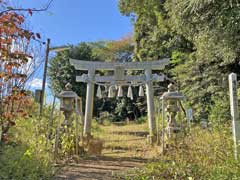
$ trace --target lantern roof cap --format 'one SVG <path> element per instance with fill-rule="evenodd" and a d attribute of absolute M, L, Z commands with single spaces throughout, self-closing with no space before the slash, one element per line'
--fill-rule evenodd
<path fill-rule="evenodd" d="M 79 98 L 77 94 L 75 92 L 71 91 L 63 91 L 58 94 L 57 95 L 58 98 Z"/>
<path fill-rule="evenodd" d="M 57 95 L 58 98 L 79 98 L 77 94 L 73 91 L 72 90 L 72 85 L 69 83 L 68 82 L 65 86 L 65 90 L 62 91 L 58 94 Z"/>
<path fill-rule="evenodd" d="M 187 98 L 181 93 L 176 91 L 174 92 L 167 92 L 163 93 L 163 95 L 159 98 L 162 99 L 166 99 L 164 100 L 169 99 L 184 100 Z"/>

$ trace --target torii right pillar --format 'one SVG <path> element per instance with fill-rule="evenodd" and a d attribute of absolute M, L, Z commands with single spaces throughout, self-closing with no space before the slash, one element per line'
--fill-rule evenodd
<path fill-rule="evenodd" d="M 151 144 L 156 140 L 156 123 L 155 119 L 154 104 L 154 95 L 152 79 L 152 69 L 148 68 L 146 70 L 145 68 L 146 83 L 146 87 L 147 105 L 148 115 L 149 131 L 149 135 L 148 139 Z"/>

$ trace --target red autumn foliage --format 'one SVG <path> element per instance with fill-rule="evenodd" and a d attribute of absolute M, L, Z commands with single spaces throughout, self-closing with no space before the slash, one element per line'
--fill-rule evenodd
<path fill-rule="evenodd" d="M 35 35 L 34 33 L 30 31 L 23 28 L 23 24 L 25 20 L 24 15 L 17 11 L 7 11 L 7 6 L 6 6 L 7 2 L 3 0 L 0 0 L 0 7 L 6 7 L 6 9 L 0 12 L 0 125 L 2 129 L 1 140 L 3 143 L 8 139 L 7 135 L 9 128 L 15 125 L 15 120 L 20 116 L 24 117 L 28 115 L 27 114 L 24 109 L 24 106 L 28 104 L 29 98 L 27 97 L 27 93 L 24 89 L 24 85 L 26 81 L 27 76 L 28 75 L 24 74 L 23 68 L 28 62 L 31 57 L 29 54 L 27 54 L 24 48 L 20 48 L 20 43 L 28 44 Z M 29 8 L 28 12 L 31 16 L 33 11 Z M 40 34 L 36 34 L 37 37 L 40 38 Z"/>

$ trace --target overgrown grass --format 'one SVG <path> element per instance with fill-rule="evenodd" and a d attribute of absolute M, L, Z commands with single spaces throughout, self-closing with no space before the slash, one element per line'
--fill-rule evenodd
<path fill-rule="evenodd" d="M 236 180 L 240 179 L 240 161 L 235 160 L 233 154 L 232 137 L 229 126 L 222 126 L 224 125 L 213 128 L 215 129 L 202 129 L 198 127 L 194 127 L 189 135 L 184 138 L 177 141 L 177 143 L 169 142 L 169 147 L 167 150 L 166 154 L 159 157 L 160 158 L 158 162 L 148 164 L 145 168 L 132 171 L 128 172 L 128 174 L 123 178 L 137 180 L 170 179 L 183 180 L 187 179 L 191 180 L 195 179 L 200 180 L 210 179 L 211 180 Z"/>
<path fill-rule="evenodd" d="M 44 156 L 31 152 L 31 151 L 28 146 L 17 144 L 12 143 L 12 144 L 5 145 L 1 147 L 0 154 L 0 179 L 3 180 L 41 180 L 39 179 L 46 180 L 51 179 L 53 174 L 53 169 L 48 160 L 44 158 L 42 157 Z"/>
<path fill-rule="evenodd" d="M 55 169 L 53 166 L 53 161 L 52 154 L 50 150 L 51 142 L 50 146 L 46 146 L 46 142 L 47 126 L 48 118 L 43 118 L 40 124 L 37 116 L 32 118 L 22 119 L 18 119 L 15 126 L 10 129 L 9 135 L 9 142 L 0 146 L 0 180 L 45 180 L 52 179 Z"/>

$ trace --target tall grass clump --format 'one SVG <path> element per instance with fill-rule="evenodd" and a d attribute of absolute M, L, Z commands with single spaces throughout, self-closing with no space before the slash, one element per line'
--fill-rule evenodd
<path fill-rule="evenodd" d="M 170 142 L 165 154 L 160 156 L 158 161 L 147 165 L 144 168 L 128 172 L 128 174 L 124 177 L 125 179 L 144 180 L 161 179 L 165 180 L 168 179 L 183 180 L 187 179 L 191 180 L 195 179 L 200 180 L 219 180 L 240 179 L 240 161 L 234 159 L 233 150 L 232 136 L 229 125 L 220 125 L 217 127 L 207 129 L 203 129 L 197 126 L 192 128 L 191 133 L 184 138 L 180 139 L 176 142 Z"/>

